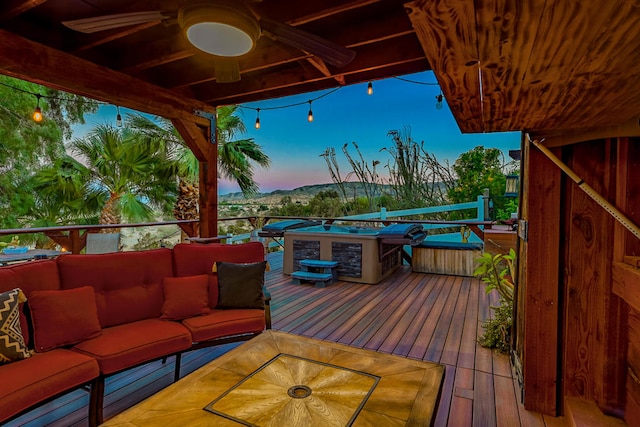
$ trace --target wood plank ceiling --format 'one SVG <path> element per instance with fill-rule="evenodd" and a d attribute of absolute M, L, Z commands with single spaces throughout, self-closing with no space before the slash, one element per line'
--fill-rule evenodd
<path fill-rule="evenodd" d="M 640 6 L 634 1 L 562 0 L 417 0 L 408 3 L 398 0 L 325 0 L 321 1 L 247 0 L 258 15 L 288 24 L 356 51 L 355 60 L 339 69 L 307 53 L 262 35 L 255 50 L 239 58 L 241 80 L 233 83 L 217 83 L 213 58 L 188 44 L 176 19 L 178 9 L 189 0 L 3 0 L 0 4 L 0 72 L 169 118 L 186 118 L 194 108 L 212 111 L 215 106 L 269 99 L 433 69 L 462 132 L 530 131 L 546 134 L 618 125 L 637 119 L 640 108 L 640 51 L 637 44 L 640 34 Z M 166 12 L 167 19 L 87 35 L 62 26 L 62 21 L 109 14 L 152 10 Z"/>

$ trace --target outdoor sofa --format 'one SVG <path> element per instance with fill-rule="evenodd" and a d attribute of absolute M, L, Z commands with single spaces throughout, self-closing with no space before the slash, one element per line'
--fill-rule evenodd
<path fill-rule="evenodd" d="M 55 259 L 35 261 L 0 268 L 0 350 L 10 356 L 0 355 L 0 422 L 6 422 L 41 404 L 78 388 L 90 386 L 88 417 L 90 426 L 102 423 L 105 377 L 153 360 L 176 356 L 175 381 L 180 377 L 180 353 L 207 346 L 250 339 L 270 327 L 269 298 L 263 290 L 265 265 L 263 245 L 259 241 L 236 245 L 218 244 L 178 244 L 173 249 L 163 248 L 154 250 L 93 255 L 62 255 Z M 20 347 L 21 336 L 27 349 Z M 19 315 L 19 321 L 10 322 Z"/>

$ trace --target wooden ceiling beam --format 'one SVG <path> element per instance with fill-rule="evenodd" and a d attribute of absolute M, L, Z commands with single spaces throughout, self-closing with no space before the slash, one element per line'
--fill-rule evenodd
<path fill-rule="evenodd" d="M 335 88 L 336 84 L 333 80 L 327 78 L 300 85 L 284 87 L 251 94 L 214 101 L 217 105 L 240 104 L 268 99 L 275 99 L 293 95 Z M 346 85 L 349 85 L 374 80 L 413 73 L 430 69 L 427 59 L 423 57 L 417 60 L 359 72 L 355 72 L 345 76 Z"/>
<path fill-rule="evenodd" d="M 261 74 L 254 78 L 247 78 L 241 82 L 221 85 L 211 84 L 203 84 L 193 88 L 193 92 L 198 94 L 198 98 L 216 105 L 225 105 L 236 103 L 240 99 L 258 98 L 258 94 L 264 94 L 260 97 L 265 98 L 265 93 L 288 88 L 291 93 L 309 92 L 299 88 L 302 86 L 328 79 L 330 83 L 329 87 L 335 87 L 335 83 L 332 78 L 320 75 L 314 78 L 302 74 L 296 70 L 285 71 L 279 70 L 278 72 Z M 369 71 L 386 69 L 406 63 L 424 63 L 424 56 L 417 41 L 409 37 L 401 42 L 393 43 L 389 41 L 359 48 L 356 57 L 353 62 L 339 71 L 348 81 L 351 74 L 357 74 Z M 430 68 L 421 65 L 413 70 L 414 72 L 423 71 Z M 385 58 L 387 62 L 381 63 L 379 58 Z"/>
<path fill-rule="evenodd" d="M 307 61 L 323 74 L 325 77 L 332 78 L 341 85 L 345 85 L 345 80 L 344 75 L 340 74 L 334 74 L 330 71 L 325 63 L 320 59 L 313 56 L 307 57 Z"/>
<path fill-rule="evenodd" d="M 284 87 L 304 85 L 305 83 L 330 78 L 324 75 L 319 75 L 315 77 L 310 77 L 296 70 L 290 71 L 280 69 L 272 73 L 261 73 L 256 79 L 248 75 L 241 82 L 226 84 L 201 84 L 192 88 L 194 94 L 198 94 L 198 99 L 214 103 L 220 101 L 227 105 L 227 97 L 241 97 Z M 414 37 L 406 36 L 399 38 L 385 41 L 371 45 L 362 46 L 356 49 L 356 57 L 350 64 L 340 69 L 340 74 L 346 77 L 350 74 L 378 68 L 382 68 L 416 60 L 424 58 L 421 47 Z"/>
<path fill-rule="evenodd" d="M 195 109 L 214 112 L 215 108 L 196 100 L 181 97 L 170 91 L 131 77 L 26 39 L 4 30 L 0 30 L 0 71 L 10 76 L 90 98 L 173 119 L 177 118 L 207 125 L 207 120 L 193 114 Z"/>
<path fill-rule="evenodd" d="M 123 52 L 122 57 L 119 62 L 118 70 L 127 74 L 132 74 L 150 68 L 177 61 L 194 56 L 198 51 L 184 38 L 180 32 L 172 31 L 167 28 L 165 37 L 153 41 L 145 44 L 144 52 L 141 55 L 140 51 L 127 52 Z"/>
<path fill-rule="evenodd" d="M 41 4 L 46 2 L 48 0 L 4 0 L 2 6 L 0 6 L 0 23 L 8 20 L 28 11 L 29 10 L 38 6 Z"/>
<path fill-rule="evenodd" d="M 202 59 L 203 55 L 197 54 L 189 61 L 179 61 L 157 69 L 149 70 L 145 75 L 137 74 L 141 77 L 147 78 L 159 85 L 173 90 L 216 80 L 212 64 Z M 405 36 L 415 32 L 407 23 L 408 19 L 403 9 L 393 13 L 390 19 L 379 25 L 373 27 L 360 22 L 332 38 L 334 42 L 349 48 L 353 48 Z M 246 74 L 298 61 L 306 61 L 311 55 L 268 41 L 259 40 L 260 46 L 250 54 L 239 59 L 241 73 Z M 332 75 L 338 75 L 342 73 L 338 68 Z"/>
<path fill-rule="evenodd" d="M 361 8 L 376 3 L 382 0 L 354 0 L 352 1 L 343 2 L 333 7 L 324 8 L 312 13 L 293 19 L 287 21 L 287 24 L 293 26 L 298 26 L 315 21 L 352 10 Z"/>
<path fill-rule="evenodd" d="M 102 45 L 128 36 L 152 27 L 161 23 L 161 21 L 152 21 L 152 22 L 136 25 L 132 27 L 128 27 L 124 30 L 101 32 L 92 35 L 91 40 L 82 43 L 72 50 L 72 53 L 77 53 L 91 49 Z"/>

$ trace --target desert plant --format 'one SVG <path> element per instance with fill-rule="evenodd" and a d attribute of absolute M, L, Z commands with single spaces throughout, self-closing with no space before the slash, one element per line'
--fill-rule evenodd
<path fill-rule="evenodd" d="M 487 285 L 485 289 L 488 294 L 495 289 L 500 295 L 499 305 L 490 307 L 494 312 L 494 319 L 489 319 L 483 323 L 484 333 L 479 339 L 479 343 L 484 347 L 495 348 L 503 352 L 510 351 L 511 329 L 513 321 L 513 303 L 515 283 L 516 254 L 512 248 L 508 254 L 495 254 L 486 252 L 476 259 L 478 266 L 474 272 L 474 276 L 479 278 Z"/>

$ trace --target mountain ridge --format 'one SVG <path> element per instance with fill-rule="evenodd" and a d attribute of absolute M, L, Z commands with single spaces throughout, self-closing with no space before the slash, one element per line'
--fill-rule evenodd
<path fill-rule="evenodd" d="M 290 196 L 293 202 L 299 201 L 302 202 L 309 200 L 322 191 L 336 191 L 339 195 L 338 185 L 334 183 L 326 183 L 324 184 L 317 184 L 307 185 L 288 190 L 279 189 L 266 193 L 258 193 L 253 197 L 246 199 L 241 192 L 228 193 L 223 195 L 218 195 L 218 203 L 241 203 L 245 204 L 251 203 L 260 204 L 278 204 L 283 197 Z M 351 193 L 355 190 L 356 196 L 365 196 L 362 182 L 349 182 L 345 184 Z M 392 187 L 388 185 L 380 185 L 385 191 Z"/>

